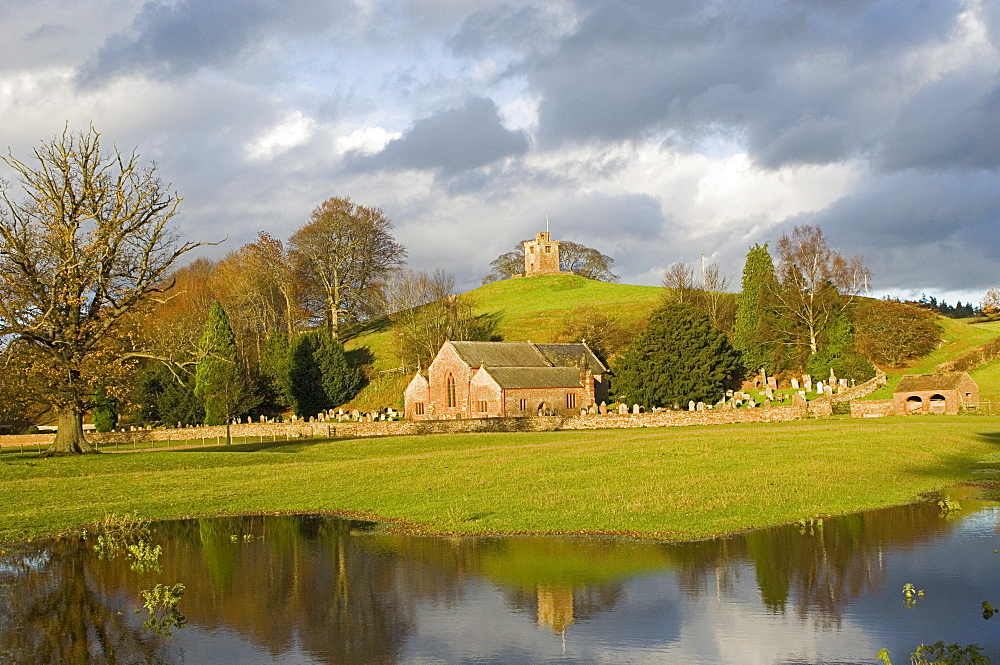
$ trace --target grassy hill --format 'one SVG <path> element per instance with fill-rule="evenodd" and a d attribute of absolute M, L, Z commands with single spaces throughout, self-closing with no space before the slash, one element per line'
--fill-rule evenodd
<path fill-rule="evenodd" d="M 937 365 L 961 355 L 995 338 L 1000 337 L 1000 322 L 977 323 L 967 320 L 958 320 L 945 317 L 938 317 L 942 328 L 942 340 L 938 348 L 929 354 L 901 368 L 890 368 L 886 370 L 888 380 L 886 386 L 870 395 L 867 399 L 882 399 L 890 397 L 894 388 L 904 374 L 932 373 Z M 979 384 L 982 397 L 986 400 L 989 395 L 996 399 L 1000 398 L 1000 361 L 994 361 L 969 373 Z"/>
<path fill-rule="evenodd" d="M 463 295 L 473 303 L 474 313 L 496 315 L 499 319 L 499 331 L 505 341 L 530 341 L 544 343 L 555 341 L 572 311 L 584 308 L 601 311 L 625 324 L 637 324 L 647 317 L 660 302 L 662 287 L 628 285 L 594 281 L 573 274 L 504 280 L 485 285 Z M 387 407 L 402 408 L 402 393 L 412 374 L 400 371 L 401 364 L 389 320 L 380 320 L 369 325 L 345 343 L 345 348 L 358 360 L 372 365 L 371 383 L 349 405 L 364 410 Z M 984 323 L 938 317 L 943 330 L 942 342 L 933 352 L 905 367 L 888 369 L 888 385 L 872 394 L 869 399 L 887 398 L 903 374 L 933 372 L 936 365 L 960 355 L 1000 335 L 1000 322 Z M 1000 399 L 1000 360 L 978 369 L 971 373 L 979 384 L 983 395 Z"/>
<path fill-rule="evenodd" d="M 575 275 L 561 275 L 503 280 L 485 285 L 466 293 L 475 313 L 496 315 L 499 319 L 499 331 L 505 341 L 530 341 L 544 343 L 555 341 L 572 311 L 582 308 L 591 308 L 603 311 L 625 324 L 637 323 L 649 315 L 658 304 L 662 291 L 660 287 L 626 285 L 595 281 Z M 371 361 L 373 370 L 370 383 L 351 404 L 361 410 L 390 406 L 402 408 L 402 392 L 412 375 L 400 371 L 401 362 L 396 348 L 390 322 L 383 320 L 374 323 L 346 342 L 344 347 L 358 359 Z"/>

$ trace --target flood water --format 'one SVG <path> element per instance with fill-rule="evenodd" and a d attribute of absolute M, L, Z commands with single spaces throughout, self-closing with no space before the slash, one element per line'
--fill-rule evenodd
<path fill-rule="evenodd" d="M 985 599 L 1000 607 L 1000 503 L 955 497 L 945 506 L 931 502 L 691 543 L 667 544 L 611 539 L 531 537 L 495 538 L 404 537 L 382 533 L 375 525 L 314 516 L 279 516 L 188 520 L 151 524 L 147 547 L 161 546 L 158 557 L 111 552 L 91 534 L 7 549 L 0 560 L 0 663 L 519 663 L 875 663 L 878 649 L 888 648 L 895 663 L 907 663 L 916 645 L 938 641 L 981 644 L 994 663 L 1000 663 L 1000 616 L 984 621 L 981 604 Z M 141 592 L 181 583 L 184 587 L 170 627 L 165 608 L 156 609 L 151 623 Z M 902 589 L 907 582 L 925 593 L 908 607 Z"/>

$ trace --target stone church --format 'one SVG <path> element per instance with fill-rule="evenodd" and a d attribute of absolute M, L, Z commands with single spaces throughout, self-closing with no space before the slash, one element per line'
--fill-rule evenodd
<path fill-rule="evenodd" d="M 585 344 L 537 344 L 529 342 L 490 342 L 448 341 L 441 348 L 426 372 L 414 375 L 404 394 L 406 417 L 415 420 L 424 420 L 551 415 L 576 415 L 582 409 L 608 400 L 608 369 Z"/>

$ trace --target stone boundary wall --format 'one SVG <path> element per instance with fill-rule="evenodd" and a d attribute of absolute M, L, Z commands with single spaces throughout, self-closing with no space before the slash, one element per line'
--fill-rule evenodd
<path fill-rule="evenodd" d="M 863 401 L 852 401 L 850 404 L 850 413 L 853 418 L 860 418 L 883 417 L 895 415 L 895 410 L 892 397 L 888 399 Z"/>
<path fill-rule="evenodd" d="M 764 422 L 786 422 L 812 416 L 827 416 L 832 413 L 828 400 L 825 405 L 807 406 L 786 406 L 694 411 L 661 411 L 656 413 L 591 415 L 563 417 L 495 418 L 425 421 L 322 422 L 308 423 L 258 423 L 231 425 L 231 435 L 235 438 L 260 438 L 264 441 L 318 436 L 351 437 L 366 437 L 481 432 L 519 432 L 640 428 Z M 101 447 L 120 446 L 144 449 L 169 447 L 170 442 L 202 439 L 207 445 L 225 441 L 225 426 L 174 429 L 160 429 L 88 434 L 88 440 Z M 0 437 L 0 446 L 47 446 L 53 441 L 54 434 L 10 435 Z"/>
<path fill-rule="evenodd" d="M 885 372 L 881 370 L 877 370 L 876 376 L 863 383 L 842 391 L 831 396 L 832 401 L 836 403 L 854 400 L 868 395 L 885 385 L 887 381 L 887 377 Z"/>
<path fill-rule="evenodd" d="M 960 371 L 971 371 L 1000 357 L 1000 336 L 983 344 L 953 359 L 936 366 L 934 370 L 938 373 Z"/>

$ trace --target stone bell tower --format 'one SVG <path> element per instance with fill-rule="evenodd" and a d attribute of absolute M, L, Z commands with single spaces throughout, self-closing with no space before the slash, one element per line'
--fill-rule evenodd
<path fill-rule="evenodd" d="M 551 240 L 550 232 L 546 231 L 536 234 L 535 240 L 524 242 L 525 271 L 524 273 L 526 277 L 561 274 L 559 256 L 559 242 Z"/>

